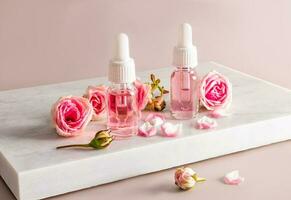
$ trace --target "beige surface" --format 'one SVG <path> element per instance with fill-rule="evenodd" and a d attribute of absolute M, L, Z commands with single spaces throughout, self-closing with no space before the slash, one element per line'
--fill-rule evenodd
<path fill-rule="evenodd" d="M 60 82 L 104 75 L 110 57 L 113 38 L 115 34 L 122 31 L 129 34 L 133 54 L 138 70 L 155 67 L 162 67 L 171 64 L 172 48 L 176 42 L 178 24 L 187 21 L 193 25 L 193 32 L 194 40 L 197 45 L 200 60 L 211 60 L 229 66 L 290 88 L 291 61 L 290 57 L 291 47 L 291 1 L 287 0 L 187 0 L 34 0 L 0 0 L 0 90 L 55 82 Z"/>
<path fill-rule="evenodd" d="M 167 170 L 147 175 L 137 177 L 101 186 L 51 198 L 51 200 L 75 200 L 84 199 L 88 200 L 101 199 L 125 199 L 129 200 L 144 199 L 170 200 L 173 199 L 204 199 L 245 200 L 257 200 L 261 199 L 268 200 L 291 200 L 291 183 L 290 179 L 291 175 L 291 170 L 290 166 L 291 160 L 291 141 L 289 141 L 234 154 L 201 162 L 189 165 L 201 175 L 207 178 L 207 181 L 198 185 L 194 190 L 183 192 L 178 190 L 174 184 L 173 179 L 174 169 Z M 226 185 L 221 182 L 221 177 L 227 172 L 235 169 L 239 169 L 241 173 L 245 178 L 245 182 L 238 186 L 232 186 Z M 14 198 L 5 185 L 0 179 L 0 200 L 13 200 Z"/>

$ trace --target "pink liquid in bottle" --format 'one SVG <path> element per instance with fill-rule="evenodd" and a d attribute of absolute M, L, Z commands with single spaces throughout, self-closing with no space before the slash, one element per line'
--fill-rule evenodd
<path fill-rule="evenodd" d="M 198 111 L 198 102 L 199 104 L 197 92 L 199 82 L 198 79 L 195 69 L 186 67 L 185 68 L 181 67 L 177 67 L 171 76 L 171 102 L 170 104 L 171 108 L 172 116 L 177 119 L 190 119 L 196 116 L 196 115 Z"/>
<path fill-rule="evenodd" d="M 137 129 L 138 121 L 138 113 L 136 101 L 135 90 L 134 86 L 127 84 L 119 85 L 115 85 L 111 86 L 108 90 L 108 119 L 107 126 L 113 131 L 118 131 L 119 134 L 123 134 L 123 133 L 127 135 L 136 133 Z"/>

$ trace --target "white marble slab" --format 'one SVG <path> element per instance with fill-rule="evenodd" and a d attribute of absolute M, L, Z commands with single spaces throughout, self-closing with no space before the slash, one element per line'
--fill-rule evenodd
<path fill-rule="evenodd" d="M 192 127 L 193 120 L 179 121 L 183 123 L 182 135 L 176 138 L 163 138 L 159 137 L 145 138 L 135 137 L 129 140 L 116 141 L 108 148 L 100 151 L 56 150 L 55 147 L 64 144 L 88 142 L 94 134 L 94 130 L 103 127 L 104 122 L 93 123 L 88 128 L 85 135 L 74 138 L 59 138 L 50 123 L 50 107 L 57 98 L 64 95 L 81 95 L 87 86 L 91 84 L 98 84 L 106 82 L 106 78 L 101 78 L 14 90 L 0 92 L 0 174 L 16 197 L 23 200 L 39 199 L 115 181 L 206 159 L 286 140 L 291 139 L 291 95 L 290 91 L 269 83 L 235 71 L 214 63 L 205 63 L 198 66 L 201 74 L 214 69 L 228 76 L 233 84 L 233 103 L 231 108 L 232 116 L 218 120 L 219 126 L 212 130 L 197 130 Z M 140 77 L 144 80 L 152 71 L 160 77 L 167 86 L 172 68 L 164 68 L 140 73 Z"/>

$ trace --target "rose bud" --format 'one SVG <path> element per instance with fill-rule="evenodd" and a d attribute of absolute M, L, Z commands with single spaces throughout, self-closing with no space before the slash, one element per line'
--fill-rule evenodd
<path fill-rule="evenodd" d="M 68 137 L 72 136 L 75 136 L 81 133 L 85 128 L 92 118 L 93 110 L 92 106 L 86 98 L 74 96 L 67 96 L 59 99 L 52 107 L 51 113 L 53 122 L 57 132 L 60 136 Z"/>
<path fill-rule="evenodd" d="M 183 190 L 187 190 L 190 189 L 194 187 L 196 183 L 202 182 L 206 180 L 205 178 L 198 177 L 196 173 L 192 169 L 187 167 L 182 167 L 184 168 L 178 168 L 175 173 L 175 183 L 179 188 Z"/>
<path fill-rule="evenodd" d="M 98 120 L 104 118 L 106 111 L 106 93 L 107 87 L 102 85 L 100 86 L 89 86 L 86 91 L 86 94 L 83 96 L 88 99 L 92 106 L 94 111 L 93 113 L 92 120 Z"/>
<path fill-rule="evenodd" d="M 106 130 L 102 130 L 97 132 L 95 136 L 89 144 L 89 146 L 94 148 L 97 149 L 101 149 L 107 147 L 113 140 L 112 136 L 110 134 L 111 131 L 108 129 Z"/>
<path fill-rule="evenodd" d="M 110 144 L 113 140 L 113 138 L 110 134 L 111 131 L 108 129 L 104 130 L 101 130 L 96 133 L 94 138 L 89 142 L 91 143 L 85 144 L 69 144 L 71 145 L 58 146 L 57 149 L 70 148 L 74 147 L 75 148 L 89 148 L 98 149 L 102 149 L 110 145 Z"/>
<path fill-rule="evenodd" d="M 146 106 L 146 110 L 152 111 L 156 111 L 159 112 L 165 109 L 166 105 L 166 103 L 163 97 L 161 96 L 157 96 L 153 98 L 152 98 Z"/>
<path fill-rule="evenodd" d="M 193 177 L 194 174 L 197 174 L 190 168 L 178 168 L 175 173 L 175 184 L 180 188 L 183 190 L 187 190 L 193 188 L 195 186 L 196 182 Z"/>
<path fill-rule="evenodd" d="M 200 101 L 203 106 L 208 110 L 215 110 L 227 108 L 231 103 L 232 97 L 232 88 L 231 84 L 228 79 L 219 73 L 215 71 L 212 71 L 207 74 L 201 81 L 200 88 Z"/>

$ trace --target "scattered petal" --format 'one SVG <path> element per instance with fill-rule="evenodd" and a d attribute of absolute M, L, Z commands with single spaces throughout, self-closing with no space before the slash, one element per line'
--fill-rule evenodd
<path fill-rule="evenodd" d="M 150 123 L 152 126 L 156 127 L 156 128 L 161 126 L 165 121 L 165 117 L 163 115 L 156 113 L 150 113 L 145 119 L 145 121 Z"/>
<path fill-rule="evenodd" d="M 224 176 L 224 183 L 230 185 L 237 185 L 243 182 L 244 180 L 244 178 L 239 175 L 239 171 L 237 170 L 233 170 L 235 171 L 232 171 L 228 173 Z"/>
<path fill-rule="evenodd" d="M 182 125 L 180 124 L 175 124 L 175 125 L 169 122 L 167 122 L 161 125 L 161 131 L 160 135 L 164 137 L 174 137 L 180 132 L 181 128 Z"/>
<path fill-rule="evenodd" d="M 146 122 L 142 124 L 138 129 L 138 134 L 139 136 L 148 137 L 156 135 L 157 131 L 157 129 L 148 122 Z"/>
<path fill-rule="evenodd" d="M 216 120 L 210 118 L 206 116 L 204 116 L 202 117 L 198 119 L 197 118 L 196 124 L 196 128 L 199 129 L 209 129 L 213 128 L 217 126 L 217 124 Z"/>

